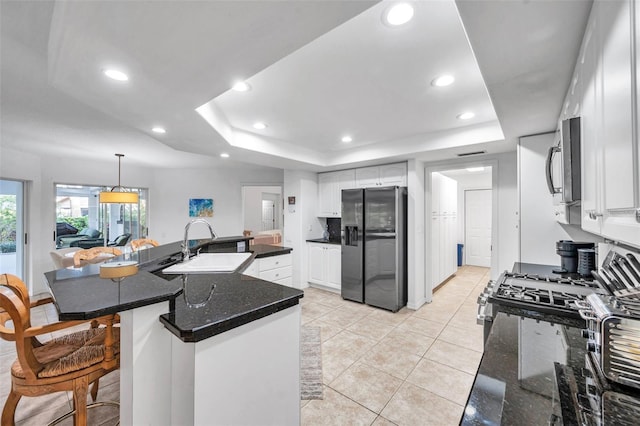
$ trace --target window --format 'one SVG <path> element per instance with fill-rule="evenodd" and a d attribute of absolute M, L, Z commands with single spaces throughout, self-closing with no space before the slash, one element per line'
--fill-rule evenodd
<path fill-rule="evenodd" d="M 131 234 L 129 240 L 147 237 L 147 208 L 148 190 L 143 188 L 124 188 L 129 191 L 138 192 L 140 201 L 136 204 L 99 204 L 99 193 L 109 188 L 94 186 L 56 184 L 56 248 L 75 246 L 81 247 L 103 245 L 105 240 L 113 241 L 119 236 L 125 234 Z M 82 244 L 77 242 L 83 240 Z"/>

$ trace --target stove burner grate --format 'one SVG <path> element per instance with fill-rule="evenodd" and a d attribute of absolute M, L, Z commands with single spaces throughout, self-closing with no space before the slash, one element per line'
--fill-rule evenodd
<path fill-rule="evenodd" d="M 598 285 L 586 280 L 573 280 L 565 278 L 545 277 L 531 274 L 505 273 L 495 282 L 488 295 L 492 302 L 516 307 L 543 311 L 554 314 L 568 314 L 573 317 L 579 317 L 578 308 L 574 302 L 584 300 L 588 294 L 602 291 Z"/>

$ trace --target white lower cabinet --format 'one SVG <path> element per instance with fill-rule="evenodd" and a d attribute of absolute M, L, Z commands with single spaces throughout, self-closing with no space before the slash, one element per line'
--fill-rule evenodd
<path fill-rule="evenodd" d="M 262 280 L 269 281 L 288 286 L 292 286 L 292 256 L 289 252 L 288 254 L 259 258 L 255 259 L 251 265 L 244 271 L 244 275 L 247 275 L 262 279 Z"/>
<path fill-rule="evenodd" d="M 341 246 L 336 244 L 310 243 L 307 243 L 308 249 L 308 282 L 339 290 L 341 289 Z"/>

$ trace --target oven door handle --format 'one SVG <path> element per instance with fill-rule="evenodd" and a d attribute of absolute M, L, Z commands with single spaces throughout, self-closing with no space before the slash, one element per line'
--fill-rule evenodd
<path fill-rule="evenodd" d="M 547 155 L 546 162 L 546 179 L 548 188 L 551 195 L 555 194 L 560 193 L 560 190 L 556 190 L 553 180 L 552 170 L 553 158 L 554 154 L 561 151 L 561 148 L 558 146 L 554 146 L 549 148 Z"/>

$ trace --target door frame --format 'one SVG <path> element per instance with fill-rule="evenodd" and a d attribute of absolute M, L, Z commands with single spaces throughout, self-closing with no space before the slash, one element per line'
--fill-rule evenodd
<path fill-rule="evenodd" d="M 0 177 L 0 180 L 19 183 L 22 189 L 16 195 L 16 232 L 17 236 L 16 241 L 16 260 L 17 266 L 16 273 L 24 282 L 29 283 L 32 281 L 30 276 L 29 259 L 29 223 L 27 219 L 29 210 L 29 195 L 30 181 Z M 31 285 L 28 290 L 31 292 Z"/>
<path fill-rule="evenodd" d="M 498 160 L 494 158 L 492 159 L 467 159 L 455 161 L 444 161 L 439 163 L 426 165 L 424 170 L 425 206 L 424 215 L 425 231 L 424 252 L 425 258 L 423 258 L 425 282 L 425 302 L 432 302 L 433 289 L 430 282 L 426 277 L 430 277 L 432 273 L 430 259 L 433 235 L 430 217 L 426 217 L 432 212 L 432 173 L 465 168 L 470 167 L 491 167 L 491 173 L 492 181 L 491 185 L 492 193 L 492 245 L 495 246 L 498 240 L 498 218 L 497 214 L 498 208 Z M 497 247 L 493 247 L 491 259 L 491 270 L 497 270 L 498 264 Z"/>

